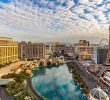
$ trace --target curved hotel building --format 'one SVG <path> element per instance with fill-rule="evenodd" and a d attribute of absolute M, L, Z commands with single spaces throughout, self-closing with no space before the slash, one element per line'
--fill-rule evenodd
<path fill-rule="evenodd" d="M 8 63 L 17 61 L 18 59 L 18 43 L 14 40 L 11 38 L 4 37 L 0 37 L 0 65 L 4 65 Z"/>

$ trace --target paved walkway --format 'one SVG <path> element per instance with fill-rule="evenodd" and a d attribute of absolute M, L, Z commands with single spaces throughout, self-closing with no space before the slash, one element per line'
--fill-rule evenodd
<path fill-rule="evenodd" d="M 31 63 L 31 61 L 19 61 L 17 62 L 11 63 L 10 65 L 6 65 L 5 67 L 0 68 L 0 77 L 7 74 L 11 72 L 12 69 L 16 69 L 17 68 L 22 64 L 28 63 L 27 64 Z"/>
<path fill-rule="evenodd" d="M 12 100 L 8 95 L 6 92 L 5 87 L 1 86 L 0 87 L 0 100 Z"/>
<path fill-rule="evenodd" d="M 28 86 L 30 90 L 33 94 L 36 100 L 43 100 L 41 96 L 35 92 L 35 91 L 32 86 L 31 82 L 27 77 L 26 82 L 27 80 L 27 86 Z"/>
<path fill-rule="evenodd" d="M 25 63 L 29 64 L 33 61 L 20 61 L 12 63 L 9 65 L 4 66 L 6 67 L 0 68 L 0 79 L 1 77 L 1 76 L 5 75 L 12 72 L 10 71 L 13 69 L 14 69 L 18 68 L 21 64 L 25 64 Z M 6 92 L 5 88 L 6 90 L 6 88 L 2 86 L 0 86 L 0 100 L 12 100 L 8 95 Z"/>

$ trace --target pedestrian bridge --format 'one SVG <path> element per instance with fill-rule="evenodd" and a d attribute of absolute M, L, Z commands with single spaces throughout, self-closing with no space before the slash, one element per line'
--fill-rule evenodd
<path fill-rule="evenodd" d="M 6 85 L 10 82 L 14 80 L 12 79 L 0 79 L 0 86 L 5 85 Z"/>
<path fill-rule="evenodd" d="M 102 76 L 105 71 L 110 71 L 110 67 L 103 67 L 100 71 L 98 75 L 98 76 Z"/>
<path fill-rule="evenodd" d="M 110 71 L 110 68 L 105 69 L 108 71 Z"/>

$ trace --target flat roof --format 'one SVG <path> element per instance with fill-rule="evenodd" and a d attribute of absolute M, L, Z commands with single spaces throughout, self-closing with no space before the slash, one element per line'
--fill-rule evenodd
<path fill-rule="evenodd" d="M 0 38 L 11 39 L 13 38 L 7 37 L 0 37 Z"/>

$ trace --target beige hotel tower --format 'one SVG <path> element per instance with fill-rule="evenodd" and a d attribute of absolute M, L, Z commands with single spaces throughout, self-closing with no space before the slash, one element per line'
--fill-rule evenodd
<path fill-rule="evenodd" d="M 14 62 L 18 60 L 18 43 L 14 40 L 12 38 L 0 37 L 0 65 L 4 65 L 8 63 Z"/>

